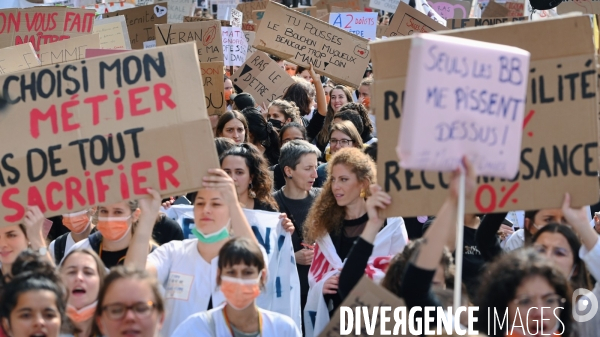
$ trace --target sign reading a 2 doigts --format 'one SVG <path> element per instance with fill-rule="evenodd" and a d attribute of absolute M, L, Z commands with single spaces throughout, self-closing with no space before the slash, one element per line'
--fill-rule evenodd
<path fill-rule="evenodd" d="M 164 195 L 179 195 L 202 187 L 202 177 L 209 168 L 219 167 L 215 148 L 197 144 L 212 144 L 212 130 L 208 119 L 198 58 L 193 44 L 180 44 L 81 60 L 0 76 L 0 82 L 8 107 L 0 116 L 0 142 L 2 146 L 0 176 L 0 226 L 16 224 L 23 218 L 27 205 L 37 205 L 48 216 L 78 211 L 96 205 L 138 198 L 147 194 L 147 188 L 154 188 Z"/>
<path fill-rule="evenodd" d="M 278 56 L 293 63 L 306 67 L 311 63 L 316 71 L 331 78 L 336 82 L 356 87 L 360 84 L 370 59 L 368 40 L 355 35 L 321 21 L 275 3 L 269 2 L 255 38 L 254 47 L 259 50 Z"/>

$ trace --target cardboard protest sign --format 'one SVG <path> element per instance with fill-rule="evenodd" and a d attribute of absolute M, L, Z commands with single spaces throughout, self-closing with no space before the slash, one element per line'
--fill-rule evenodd
<path fill-rule="evenodd" d="M 217 19 L 220 20 L 225 20 L 229 21 L 231 18 L 231 9 L 235 9 L 238 3 L 238 0 L 216 0 L 213 2 L 213 7 L 215 3 L 217 7 Z"/>
<path fill-rule="evenodd" d="M 199 22 L 214 21 L 216 20 L 199 17 L 191 17 L 188 16 L 184 17 L 184 22 Z M 248 23 L 243 21 L 242 26 L 242 30 L 249 31 L 256 31 L 257 29 L 257 25 Z M 220 20 L 221 26 L 221 27 L 225 27 L 230 26 L 230 22 L 229 22 L 225 20 Z"/>
<path fill-rule="evenodd" d="M 248 49 L 248 44 L 244 32 L 238 27 L 221 27 L 222 45 L 225 66 L 241 66 L 246 60 L 246 56 Z"/>
<path fill-rule="evenodd" d="M 92 32 L 95 17 L 95 12 L 91 10 L 78 9 L 62 7 L 32 7 L 34 8 L 19 9 L 13 8 L 0 10 L 0 20 L 2 23 L 0 27 L 0 48 L 3 48 L 30 42 L 36 51 L 40 51 L 40 45 L 42 45 L 82 35 L 89 34 Z"/>
<path fill-rule="evenodd" d="M 317 7 L 303 7 L 301 8 L 290 8 L 292 9 L 309 16 L 318 17 L 317 14 Z M 258 26 L 264 15 L 265 11 L 266 10 L 256 10 L 252 11 L 252 22 L 256 24 Z"/>
<path fill-rule="evenodd" d="M 246 39 L 248 47 L 246 55 L 246 61 L 255 51 L 256 53 L 256 49 L 253 46 L 256 34 L 255 32 L 248 31 L 244 31 L 244 35 Z"/>
<path fill-rule="evenodd" d="M 375 12 L 353 12 L 349 13 L 330 13 L 329 20 L 329 24 L 347 31 L 358 36 L 371 40 L 375 40 L 376 36 L 377 16 L 379 15 Z"/>
<path fill-rule="evenodd" d="M 502 5 L 495 2 L 496 1 L 491 0 L 483 11 L 481 15 L 482 18 L 493 17 L 507 17 L 509 12 L 509 9 Z"/>
<path fill-rule="evenodd" d="M 87 48 L 85 52 L 85 58 L 90 58 L 94 57 L 110 55 L 128 52 L 127 50 L 118 49 L 112 50 L 114 49 L 97 49 Z"/>
<path fill-rule="evenodd" d="M 239 3 L 236 7 L 237 10 L 241 11 L 245 20 L 248 21 L 252 18 L 252 12 L 258 10 L 264 10 L 269 2 L 270 1 L 253 1 L 249 2 L 245 2 Z"/>
<path fill-rule="evenodd" d="M 584 0 L 567 0 L 560 3 L 556 8 L 558 14 L 565 14 L 571 12 L 581 12 L 584 14 L 600 14 L 600 1 Z"/>
<path fill-rule="evenodd" d="M 424 33 L 447 30 L 448 28 L 442 25 L 405 3 L 401 2 L 399 5 L 397 10 L 384 35 L 389 37 L 398 36 L 407 36 L 416 32 L 420 33 Z"/>
<path fill-rule="evenodd" d="M 266 54 L 260 51 L 255 51 L 248 59 L 233 75 L 231 78 L 235 87 L 238 92 L 246 92 L 252 95 L 258 105 L 264 103 L 268 104 L 274 100 L 282 97 L 284 92 L 290 85 L 294 83 L 293 79 L 273 60 Z"/>
<path fill-rule="evenodd" d="M 233 27 L 240 27 L 241 29 L 242 24 L 243 16 L 242 12 L 235 9 L 232 9 L 231 12 L 231 16 L 230 25 Z"/>
<path fill-rule="evenodd" d="M 513 22 L 526 21 L 528 20 L 528 17 L 516 17 L 512 18 L 491 18 L 469 19 L 451 19 L 447 21 L 447 27 L 451 29 L 455 29 L 475 27 L 488 26 L 492 26 L 498 24 Z"/>
<path fill-rule="evenodd" d="M 195 7 L 195 0 L 168 0 L 167 23 L 182 23 L 184 16 L 189 16 L 193 14 Z"/>
<path fill-rule="evenodd" d="M 524 2 L 512 1 L 507 1 L 504 5 L 509 11 L 507 15 L 507 17 L 523 17 L 524 15 L 525 7 L 525 3 Z"/>
<path fill-rule="evenodd" d="M 472 3 L 471 1 L 451 0 L 431 0 L 433 1 L 428 1 L 432 8 L 443 18 L 447 20 L 450 19 L 468 19 L 471 11 Z"/>
<path fill-rule="evenodd" d="M 330 11 L 328 12 L 332 12 L 335 10 L 331 7 L 335 7 L 347 9 L 352 9 L 361 12 L 365 11 L 364 10 L 364 6 L 361 0 L 325 0 L 326 6 L 326 8 Z"/>
<path fill-rule="evenodd" d="M 155 44 L 159 46 L 183 43 L 196 41 L 197 52 L 200 62 L 213 62 L 223 60 L 223 51 L 221 41 L 221 30 L 220 21 L 214 20 L 207 21 L 184 23 L 155 25 L 157 39 Z"/>
<path fill-rule="evenodd" d="M 36 53 L 31 43 L 26 43 L 19 45 L 0 49 L 0 75 L 6 74 L 18 71 L 35 68 L 41 66 L 41 62 L 38 58 Z"/>
<path fill-rule="evenodd" d="M 419 34 L 412 41 L 410 49 L 404 103 L 404 110 L 397 150 L 401 168 L 437 171 L 453 171 L 460 167 L 465 156 L 472 162 L 479 175 L 512 179 L 518 171 L 520 155 L 522 128 L 527 87 L 526 79 L 529 67 L 529 52 L 509 46 L 434 34 Z"/>
<path fill-rule="evenodd" d="M 224 92 L 223 69 L 224 65 L 223 62 L 201 62 L 200 65 L 207 111 L 208 115 L 222 115 L 226 110 L 227 104 L 224 98 Z"/>
<path fill-rule="evenodd" d="M 384 35 L 385 37 L 385 33 L 388 27 L 387 25 L 378 25 L 376 29 L 376 37 L 378 38 L 382 38 Z"/>
<path fill-rule="evenodd" d="M 134 49 L 144 49 L 144 42 L 149 41 L 156 40 L 154 24 L 167 24 L 167 2 L 160 2 L 156 4 L 144 6 L 103 14 L 103 18 L 109 18 L 121 15 L 125 16 L 127 25 L 131 48 Z"/>
<path fill-rule="evenodd" d="M 484 213 L 561 207 L 565 191 L 571 194 L 573 207 L 594 204 L 598 199 L 597 98 L 596 94 L 597 74 L 595 67 L 595 51 L 592 39 L 592 30 L 587 17 L 569 17 L 562 19 L 525 22 L 438 33 L 486 42 L 504 44 L 527 50 L 531 53 L 529 72 L 527 101 L 524 118 L 520 168 L 516 177 L 510 180 L 479 177 L 474 199 L 466 204 L 466 213 Z M 406 83 L 410 37 L 372 42 L 374 83 L 372 88 L 380 150 L 378 154 L 378 182 L 392 197 L 392 205 L 387 208 L 386 216 L 399 215 L 405 216 L 434 215 L 443 203 L 449 183 L 449 176 L 441 173 L 400 169 L 394 148 L 397 142 L 402 113 L 402 98 Z M 392 57 L 389 50 L 396 51 Z"/>
<path fill-rule="evenodd" d="M 40 46 L 39 58 L 43 65 L 48 65 L 73 61 L 83 59 L 85 59 L 85 52 L 87 48 L 100 49 L 100 43 L 99 34 L 89 34 L 91 35 L 80 36 Z"/>
<path fill-rule="evenodd" d="M 370 0 L 369 7 L 376 9 L 378 9 L 386 12 L 395 13 L 398 6 L 401 1 L 399 0 Z"/>
<path fill-rule="evenodd" d="M 173 46 L 129 52 L 65 63 L 0 77 L 8 104 L 7 110 L 0 116 L 0 141 L 3 145 L 3 165 L 0 176 L 0 217 L 3 226 L 17 224 L 24 216 L 27 205 L 37 205 L 47 217 L 77 211 L 98 205 L 139 198 L 147 194 L 147 188 L 154 188 L 162 195 L 180 195 L 202 186 L 202 177 L 208 169 L 220 166 L 213 146 L 198 146 L 198 144 L 212 144 L 212 130 L 207 116 L 199 64 L 193 43 Z M 22 90 L 20 82 L 30 77 L 34 80 L 27 90 Z M 63 81 L 63 86 L 50 86 L 57 81 Z"/>
<path fill-rule="evenodd" d="M 125 16 L 115 16 L 117 17 L 107 18 L 95 21 L 93 29 L 93 33 L 98 33 L 100 41 L 100 48 L 105 49 L 116 49 L 131 50 L 131 43 L 125 19 Z"/>
<path fill-rule="evenodd" d="M 348 328 L 350 324 L 355 322 L 356 316 L 351 318 L 345 314 L 345 326 L 341 327 L 341 308 L 350 308 L 354 316 L 359 306 L 361 311 L 366 309 L 369 313 L 373 313 L 373 308 L 391 307 L 392 309 L 388 316 L 392 318 L 395 308 L 406 307 L 404 301 L 388 290 L 375 283 L 365 275 L 361 279 L 348 295 L 333 315 L 328 324 L 318 337 L 339 337 L 353 334 L 354 330 L 342 332 L 342 328 Z M 393 319 L 386 323 L 380 319 L 376 319 L 373 323 L 373 333 L 366 333 L 370 335 L 379 335 L 380 332 L 387 331 L 390 336 L 394 328 Z M 402 325 L 401 330 L 397 331 L 403 336 L 413 336 L 406 327 L 406 325 Z M 409 317 L 405 315 L 399 317 Z"/>
<path fill-rule="evenodd" d="M 361 81 L 370 59 L 368 40 L 359 37 L 319 20 L 271 2 L 268 6 L 262 23 L 256 35 L 255 45 L 256 49 L 278 56 L 293 63 L 306 67 L 311 63 L 316 71 L 331 78 L 336 82 L 357 87 Z"/>

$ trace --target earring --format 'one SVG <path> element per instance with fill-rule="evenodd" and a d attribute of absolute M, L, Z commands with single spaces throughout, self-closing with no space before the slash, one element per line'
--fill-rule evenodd
<path fill-rule="evenodd" d="M 287 178 L 292 179 L 292 176 L 291 175 Z"/>
<path fill-rule="evenodd" d="M 366 197 L 366 193 L 364 189 L 363 191 L 361 188 L 360 196 L 361 198 L 365 198 Z"/>
<path fill-rule="evenodd" d="M 256 193 L 252 190 L 253 186 L 252 183 L 250 183 L 249 188 L 249 197 L 253 199 L 256 198 Z"/>

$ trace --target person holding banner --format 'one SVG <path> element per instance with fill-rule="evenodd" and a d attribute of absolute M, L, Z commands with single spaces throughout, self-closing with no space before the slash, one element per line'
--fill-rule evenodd
<path fill-rule="evenodd" d="M 248 124 L 243 114 L 237 111 L 226 111 L 219 119 L 216 129 L 216 137 L 224 137 L 232 139 L 235 143 L 239 144 L 247 142 L 249 133 L 248 128 Z"/>
<path fill-rule="evenodd" d="M 38 206 L 29 206 L 26 213 L 22 224 L 2 227 L 0 227 L 0 286 L 7 278 L 11 277 L 11 269 L 13 264 L 18 257 L 20 253 L 28 249 L 28 248 L 38 252 L 42 256 L 47 257 L 49 261 L 53 261 L 46 247 L 46 242 L 42 231 L 45 218 Z"/>
<path fill-rule="evenodd" d="M 304 321 L 307 336 L 318 336 L 327 324 L 330 317 L 329 307 L 335 310 L 341 303 L 341 298 L 338 292 L 339 274 L 355 241 L 363 232 L 369 219 L 365 198 L 370 195 L 368 188 L 375 180 L 375 163 L 358 148 L 345 148 L 335 153 L 328 165 L 329 176 L 321 193 L 313 205 L 305 223 L 304 242 L 316 242 L 314 250 L 314 258 L 309 271 L 309 283 L 310 287 L 304 314 Z M 369 259 L 369 263 L 365 272 L 378 283 L 382 278 L 390 258 L 404 249 L 408 239 L 402 218 L 390 218 L 385 220 L 385 226 L 377 233 L 375 248 Z"/>
<path fill-rule="evenodd" d="M 96 210 L 94 207 L 89 209 L 78 212 L 62 215 L 62 224 L 70 231 L 62 235 L 57 238 L 50 243 L 48 248 L 49 252 L 56 264 L 60 263 L 64 256 L 65 252 L 69 251 L 74 244 L 79 242 L 88 238 L 92 230 L 92 218 Z"/>
<path fill-rule="evenodd" d="M 337 85 L 330 91 L 330 101 L 327 105 L 327 109 L 322 127 L 316 136 L 316 144 L 319 149 L 324 153 L 329 140 L 328 136 L 330 129 L 332 122 L 333 124 L 334 115 L 346 104 L 353 101 L 352 92 L 345 86 L 341 85 Z"/>
<path fill-rule="evenodd" d="M 230 240 L 219 251 L 218 261 L 217 282 L 225 298 L 225 303 L 218 306 L 208 311 L 196 313 L 188 317 L 170 336 L 176 337 L 201 336 L 213 336 L 226 337 L 248 336 L 275 337 L 279 336 L 300 337 L 300 332 L 292 319 L 282 314 L 262 309 L 256 305 L 256 299 L 264 289 L 267 277 L 267 266 L 260 247 L 255 241 L 243 237 Z"/>
<path fill-rule="evenodd" d="M 152 228 L 154 228 L 159 207 L 155 209 L 151 208 L 143 208 L 148 204 L 144 202 L 140 203 L 136 200 L 124 201 L 108 205 L 99 206 L 97 211 L 93 216 L 98 231 L 92 234 L 87 238 L 75 244 L 67 252 L 65 256 L 72 250 L 81 249 L 90 249 L 97 253 L 106 267 L 109 269 L 124 262 L 138 222 L 143 217 L 152 217 Z M 150 236 L 145 244 L 145 248 L 148 252 L 155 249 L 158 245 L 154 243 Z"/>
<path fill-rule="evenodd" d="M 141 269 L 145 269 L 152 275 L 157 277 L 158 281 L 165 289 L 165 307 L 166 317 L 162 334 L 170 337 L 179 324 L 192 314 L 211 309 L 225 300 L 223 294 L 217 287 L 217 268 L 219 251 L 231 237 L 231 233 L 235 233 L 236 237 L 243 237 L 258 242 L 246 218 L 239 202 L 234 180 L 222 169 L 211 169 L 208 176 L 203 177 L 203 188 L 198 191 L 193 207 L 194 225 L 192 231 L 195 238 L 182 241 L 173 241 L 160 247 L 148 256 L 147 243 L 151 234 L 154 222 L 147 218 L 139 223 L 126 258 L 126 264 Z M 143 199 L 149 209 L 160 209 L 161 197 L 155 190 L 148 190 L 152 199 Z"/>

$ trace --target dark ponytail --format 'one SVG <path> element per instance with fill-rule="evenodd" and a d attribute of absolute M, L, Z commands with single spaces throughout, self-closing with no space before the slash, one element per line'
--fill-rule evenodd
<path fill-rule="evenodd" d="M 270 166 L 277 164 L 279 160 L 280 150 L 278 133 L 271 123 L 267 122 L 257 109 L 252 107 L 248 107 L 241 111 L 248 123 L 248 128 L 250 135 L 252 135 L 254 145 L 259 144 L 265 147 L 264 157 L 268 160 Z"/>

